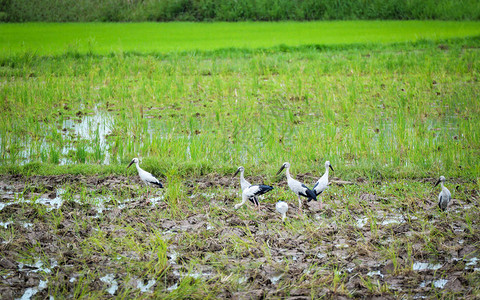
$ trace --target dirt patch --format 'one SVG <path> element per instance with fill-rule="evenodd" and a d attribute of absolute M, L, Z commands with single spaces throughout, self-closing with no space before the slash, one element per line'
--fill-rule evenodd
<path fill-rule="evenodd" d="M 28 292 L 42 298 L 57 294 L 79 296 L 78 291 L 101 298 L 122 295 L 133 297 L 184 295 L 200 298 L 213 294 L 236 299 L 271 297 L 302 299 L 312 297 L 346 298 L 350 297 L 391 298 L 401 295 L 408 297 L 430 297 L 447 290 L 450 295 L 474 296 L 478 294 L 480 260 L 478 212 L 475 184 L 467 185 L 454 192 L 454 199 L 445 213 L 436 208 L 436 189 L 432 192 L 430 182 L 409 182 L 418 186 L 415 195 L 431 195 L 426 198 L 414 196 L 405 197 L 400 182 L 341 184 L 332 185 L 322 196 L 326 209 L 320 210 L 317 203 L 306 204 L 302 213 L 297 212 L 296 197 L 289 194 L 284 180 L 277 183 L 276 189 L 262 200 L 262 208 L 257 211 L 249 204 L 236 211 L 232 205 L 241 199 L 238 194 L 238 178 L 214 175 L 184 181 L 185 195 L 175 199 L 165 190 L 147 198 L 137 176 L 128 177 L 41 176 L 23 177 L 3 174 L 0 178 L 0 294 L 7 298 L 18 298 Z M 274 209 L 277 198 L 290 204 L 285 225 Z M 400 194 L 391 194 L 398 189 Z"/>

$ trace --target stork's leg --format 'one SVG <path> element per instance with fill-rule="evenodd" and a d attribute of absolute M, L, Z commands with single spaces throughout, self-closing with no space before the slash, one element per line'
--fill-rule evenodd
<path fill-rule="evenodd" d="M 255 197 L 254 200 L 255 208 L 256 210 L 260 210 L 261 208 L 257 197 Z"/>
<path fill-rule="evenodd" d="M 246 203 L 247 199 L 247 198 L 243 193 L 242 196 L 242 202 L 235 205 L 234 208 L 236 210 Z"/>
<path fill-rule="evenodd" d="M 299 195 L 298 195 L 299 209 L 298 207 L 300 214 L 302 211 L 302 201 Z"/>
<path fill-rule="evenodd" d="M 150 192 L 150 186 L 147 184 L 146 183 L 147 189 L 146 203 L 147 205 L 150 204 L 149 196 Z"/>
<path fill-rule="evenodd" d="M 323 207 L 323 202 L 320 196 L 320 208 L 322 211 Z"/>

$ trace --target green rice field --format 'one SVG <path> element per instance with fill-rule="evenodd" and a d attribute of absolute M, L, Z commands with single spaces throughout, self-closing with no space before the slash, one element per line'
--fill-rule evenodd
<path fill-rule="evenodd" d="M 311 45 L 382 44 L 412 42 L 420 40 L 439 40 L 480 35 L 480 22 L 431 21 L 331 21 L 327 22 L 250 22 L 228 23 L 217 22 L 211 23 L 47 23 L 0 24 L 0 55 L 5 56 L 26 53 L 33 53 L 37 55 L 59 55 L 70 52 L 99 54 L 104 55 L 112 53 L 132 52 L 139 53 L 160 53 L 189 51 L 193 52 L 235 48 L 236 49 L 252 49 L 276 47 L 280 45 L 292 47 Z"/>
<path fill-rule="evenodd" d="M 141 23 L 135 24 L 53 23 L 0 24 L 0 294 L 5 298 L 148 298 L 225 298 L 248 299 L 296 297 L 300 299 L 372 297 L 393 298 L 475 298 L 480 296 L 479 250 L 480 148 L 480 23 L 427 21 L 220 23 Z M 291 174 L 310 188 L 323 173 L 325 160 L 332 162 L 331 185 L 321 196 L 324 208 L 317 202 L 306 203 L 302 212 L 297 211 L 297 196 L 289 190 L 284 175 L 275 175 L 284 161 L 292 164 Z M 239 179 L 231 177 L 240 165 L 245 167 L 247 180 L 275 187 L 261 199 L 260 211 L 248 204 L 235 211 L 234 204 L 241 202 Z M 134 167 L 125 169 L 134 156 L 140 158 L 140 166 L 157 177 L 166 187 L 160 191 L 143 186 Z M 439 188 L 433 185 L 442 174 L 453 198 L 446 212 L 437 209 Z M 279 199 L 290 205 L 285 225 L 274 208 Z"/>

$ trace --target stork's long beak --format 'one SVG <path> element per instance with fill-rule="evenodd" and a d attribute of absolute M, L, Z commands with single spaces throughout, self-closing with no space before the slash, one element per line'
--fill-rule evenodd
<path fill-rule="evenodd" d="M 240 169 L 237 169 L 237 170 L 232 177 L 232 178 L 236 176 L 240 171 Z"/>
<path fill-rule="evenodd" d="M 127 167 L 128 168 L 135 162 L 132 160 Z"/>
<path fill-rule="evenodd" d="M 435 187 L 442 181 L 440 180 L 439 178 L 435 184 Z"/>
<path fill-rule="evenodd" d="M 276 175 L 280 174 L 285 167 L 285 165 L 282 165 L 282 166 L 276 174 Z"/>
<path fill-rule="evenodd" d="M 333 167 L 330 165 L 329 164 L 329 168 L 333 171 L 334 171 Z"/>

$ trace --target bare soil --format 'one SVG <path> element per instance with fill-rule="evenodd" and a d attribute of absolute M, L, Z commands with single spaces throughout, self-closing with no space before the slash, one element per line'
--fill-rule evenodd
<path fill-rule="evenodd" d="M 0 178 L 0 240 L 0 294 L 3 299 L 20 298 L 29 289 L 37 289 L 36 297 L 45 298 L 51 295 L 73 298 L 85 296 L 107 298 L 112 296 L 108 291 L 109 285 L 99 279 L 112 272 L 119 286 L 113 296 L 134 297 L 166 296 L 186 290 L 185 286 L 192 286 L 191 290 L 175 297 L 201 298 L 206 296 L 238 299 L 283 298 L 305 299 L 310 298 L 378 297 L 383 299 L 403 297 L 412 298 L 454 296 L 473 299 L 479 296 L 480 271 L 479 250 L 480 235 L 478 202 L 479 194 L 472 183 L 453 190 L 455 198 L 445 213 L 436 208 L 437 188 L 425 199 L 420 192 L 399 199 L 383 191 L 395 183 L 369 182 L 360 179 L 355 182 L 336 180 L 324 197 L 325 209 L 320 211 L 318 203 L 306 203 L 302 213 L 298 213 L 296 197 L 289 197 L 288 219 L 285 226 L 274 209 L 274 199 L 267 194 L 260 210 L 256 211 L 249 204 L 235 212 L 233 204 L 239 202 L 237 177 L 214 175 L 183 181 L 191 207 L 177 203 L 177 212 L 168 197 L 155 203 L 146 199 L 139 178 L 118 176 L 90 177 L 69 175 L 24 177 L 3 174 Z M 24 199 L 55 199 L 61 196 L 57 190 L 67 187 L 69 195 L 59 209 L 46 210 L 44 205 L 18 201 L 21 195 Z M 140 292 L 132 278 L 139 278 L 146 282 L 152 278 L 157 280 L 149 292 Z M 84 201 L 93 195 L 114 195 L 100 206 Z M 155 246 L 159 235 L 167 246 L 164 258 Z M 276 189 L 284 189 L 287 183 L 280 181 Z M 41 288 L 41 281 L 47 281 L 47 287 Z M 424 182 L 428 187 L 434 179 Z M 309 178 L 309 173 L 298 178 Z"/>

